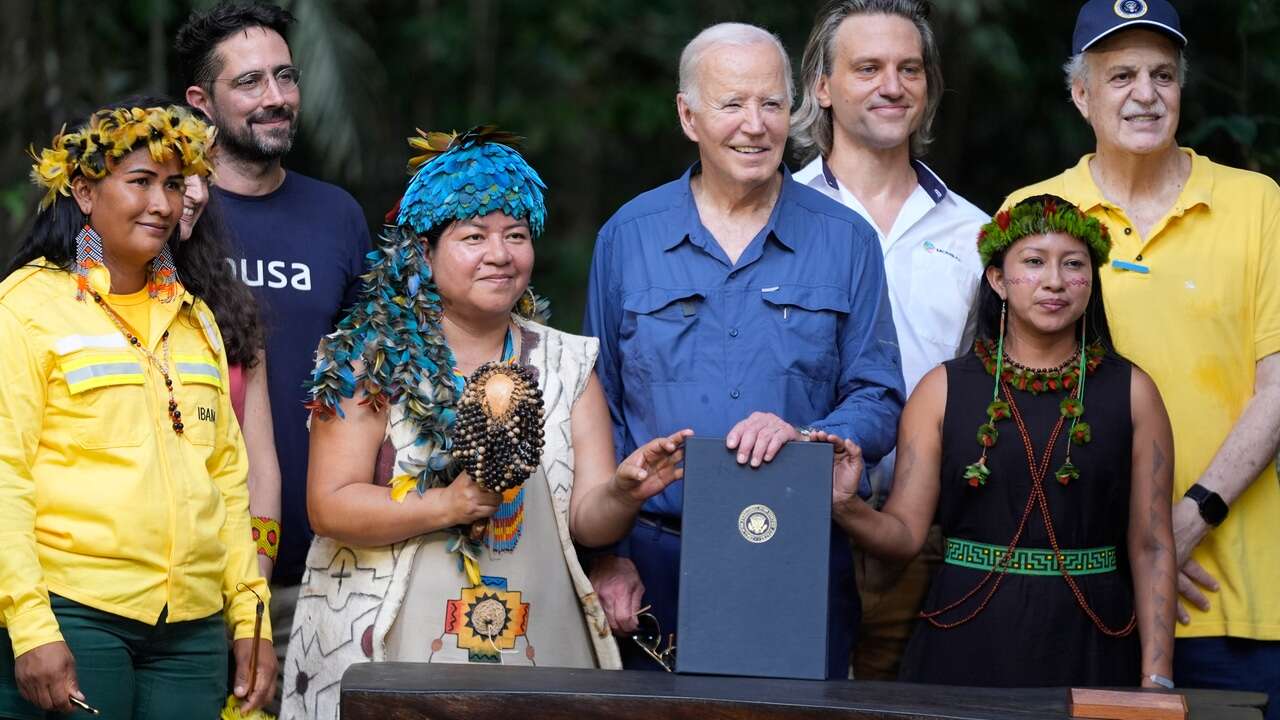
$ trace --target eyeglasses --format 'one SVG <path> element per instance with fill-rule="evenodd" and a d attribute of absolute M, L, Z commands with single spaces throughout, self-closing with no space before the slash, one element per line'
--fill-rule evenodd
<path fill-rule="evenodd" d="M 253 99 L 261 97 L 266 91 L 270 83 L 269 79 L 272 75 L 264 71 L 254 71 L 232 78 L 217 78 L 228 82 L 233 90 Z M 273 75 L 277 86 L 281 92 L 287 92 L 296 88 L 300 80 L 300 70 L 294 66 L 287 66 L 276 71 Z"/>
<path fill-rule="evenodd" d="M 666 648 L 662 647 L 663 636 L 659 622 L 653 614 L 646 612 L 641 612 L 637 617 L 639 627 L 632 635 L 632 639 L 644 652 L 667 672 L 674 672 L 676 657 L 675 637 L 674 632 L 667 637 Z"/>

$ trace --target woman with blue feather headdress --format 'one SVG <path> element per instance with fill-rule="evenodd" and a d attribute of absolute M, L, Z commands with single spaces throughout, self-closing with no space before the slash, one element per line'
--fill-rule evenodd
<path fill-rule="evenodd" d="M 283 717 L 337 717 L 339 679 L 350 664 L 375 660 L 619 668 L 619 655 L 607 619 L 575 554 L 574 543 L 599 547 L 625 536 L 642 502 L 678 478 L 685 431 L 649 442 L 616 467 L 609 410 L 593 370 L 599 342 L 546 327 L 545 306 L 528 290 L 536 243 L 545 226 L 544 182 L 514 147 L 515 137 L 484 126 L 461 134 L 419 133 L 409 144 L 420 153 L 410 160 L 411 179 L 370 259 L 361 298 L 319 349 L 311 386 L 312 428 L 307 509 L 316 534 L 308 558 L 286 660 Z"/>

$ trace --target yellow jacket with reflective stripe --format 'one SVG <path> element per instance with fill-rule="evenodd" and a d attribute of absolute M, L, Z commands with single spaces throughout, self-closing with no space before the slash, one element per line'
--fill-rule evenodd
<path fill-rule="evenodd" d="M 185 427 L 182 436 L 172 430 L 163 375 L 126 341 L 105 311 L 91 300 L 77 301 L 74 277 L 39 260 L 0 282 L 0 576 L 0 620 L 9 632 L 15 657 L 37 646 L 62 639 L 48 598 L 50 592 L 100 610 L 153 625 L 167 606 L 166 622 L 192 621 L 223 611 L 237 638 L 252 637 L 256 598 L 236 589 L 242 582 L 267 599 L 267 587 L 259 572 L 249 522 L 245 453 L 226 387 L 227 361 L 212 313 L 204 303 L 184 292 L 170 303 L 151 302 L 149 348 L 161 359 L 160 335 L 168 329 L 175 394 Z M 271 637 L 265 618 L 263 636 Z"/>

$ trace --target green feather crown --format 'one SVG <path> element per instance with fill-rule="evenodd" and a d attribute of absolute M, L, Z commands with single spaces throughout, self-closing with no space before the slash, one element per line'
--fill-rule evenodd
<path fill-rule="evenodd" d="M 1097 219 L 1088 216 L 1073 204 L 1053 195 L 1042 195 L 1027 199 L 1006 210 L 1002 210 L 989 222 L 982 227 L 978 235 L 978 249 L 984 266 L 989 265 L 994 257 L 1022 238 L 1049 233 L 1063 233 L 1079 239 L 1087 245 L 1094 265 L 1100 267 L 1107 263 L 1112 245 L 1107 227 Z"/>

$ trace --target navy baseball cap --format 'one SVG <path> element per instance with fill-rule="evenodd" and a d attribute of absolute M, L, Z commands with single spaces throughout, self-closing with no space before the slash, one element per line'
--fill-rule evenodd
<path fill-rule="evenodd" d="M 1166 0 L 1089 0 L 1080 8 L 1072 39 L 1072 55 L 1082 53 L 1104 38 L 1122 29 L 1139 27 L 1163 33 L 1175 42 L 1180 48 L 1186 46 L 1187 39 L 1180 29 L 1179 17 L 1174 7 Z"/>

